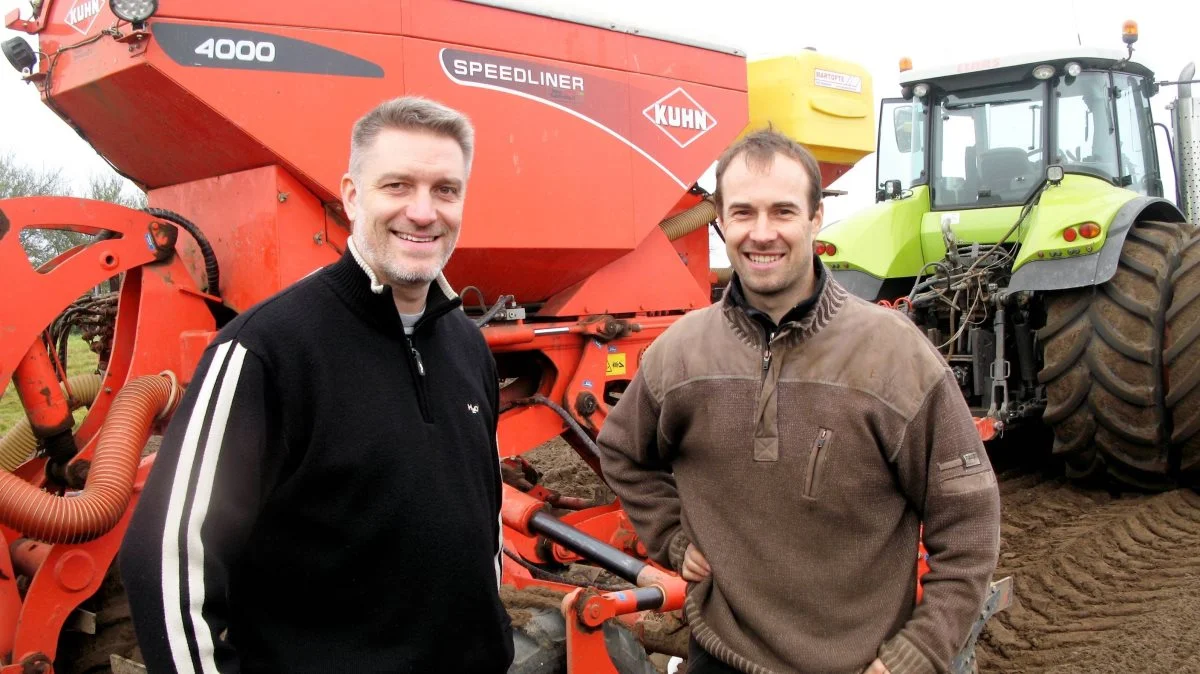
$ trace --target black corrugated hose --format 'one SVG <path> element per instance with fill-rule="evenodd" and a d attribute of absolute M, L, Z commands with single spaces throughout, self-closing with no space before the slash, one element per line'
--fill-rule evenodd
<path fill-rule="evenodd" d="M 186 230 L 196 241 L 204 260 L 208 286 L 207 290 L 208 294 L 218 297 L 220 296 L 219 276 L 219 266 L 214 252 L 209 242 L 197 225 L 178 214 L 168 210 L 150 207 L 142 210 L 155 217 L 174 223 Z"/>

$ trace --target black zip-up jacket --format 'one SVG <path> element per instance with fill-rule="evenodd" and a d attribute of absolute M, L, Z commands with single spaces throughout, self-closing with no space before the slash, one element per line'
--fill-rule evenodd
<path fill-rule="evenodd" d="M 512 658 L 511 624 L 499 599 L 501 482 L 496 445 L 498 386 L 494 361 L 477 327 L 458 308 L 461 302 L 432 283 L 424 315 L 407 338 L 390 292 L 372 293 L 370 280 L 348 251 L 341 259 L 244 313 L 223 329 L 207 350 L 166 433 L 120 552 L 120 565 L 143 655 L 150 672 L 505 672 Z"/>

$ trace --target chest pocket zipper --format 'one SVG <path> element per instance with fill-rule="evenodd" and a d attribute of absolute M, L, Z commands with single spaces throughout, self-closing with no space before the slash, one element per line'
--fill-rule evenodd
<path fill-rule="evenodd" d="M 814 442 L 809 456 L 805 490 L 803 494 L 806 498 L 815 498 L 819 474 L 827 456 L 831 439 L 833 434 L 831 430 L 823 427 L 819 429 L 817 437 Z"/>

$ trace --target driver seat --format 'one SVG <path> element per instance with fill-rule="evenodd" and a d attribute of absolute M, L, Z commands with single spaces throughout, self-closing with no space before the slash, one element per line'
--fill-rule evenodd
<path fill-rule="evenodd" d="M 978 157 L 979 177 L 979 190 L 990 190 L 993 195 L 1024 188 L 1013 183 L 1018 179 L 1028 179 L 1034 175 L 1034 169 L 1025 150 L 1015 147 L 1001 147 L 981 152 Z"/>

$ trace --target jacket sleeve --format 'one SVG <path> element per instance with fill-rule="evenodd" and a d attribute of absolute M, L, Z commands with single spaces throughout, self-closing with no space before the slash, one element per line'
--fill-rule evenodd
<path fill-rule="evenodd" d="M 129 597 L 136 634 L 149 672 L 231 673 L 241 671 L 238 656 L 228 639 L 229 611 L 228 591 L 231 565 L 241 552 L 256 521 L 263 496 L 264 477 L 271 469 L 270 439 L 277 436 L 262 360 L 235 341 L 226 341 L 209 347 L 168 427 L 119 552 L 120 572 Z"/>
<path fill-rule="evenodd" d="M 652 362 L 651 349 L 641 368 L 607 417 L 597 440 L 602 470 L 606 481 L 620 499 L 623 507 L 652 559 L 678 571 L 689 540 L 682 530 L 678 492 L 668 458 L 664 456 L 659 442 L 658 425 L 661 401 L 654 395 L 645 377 Z"/>
<path fill-rule="evenodd" d="M 895 454 L 897 473 L 907 496 L 922 512 L 924 542 L 929 556 L 929 570 L 923 578 L 923 599 L 904 628 L 880 648 L 879 657 L 893 674 L 916 672 L 945 672 L 963 645 L 984 602 L 998 558 L 1000 538 L 1000 500 L 994 473 L 969 411 L 952 375 L 948 372 L 930 391 L 918 413 L 908 424 Z"/>

